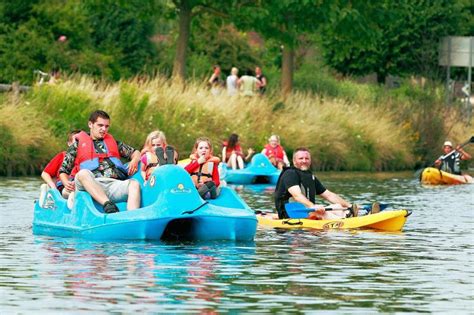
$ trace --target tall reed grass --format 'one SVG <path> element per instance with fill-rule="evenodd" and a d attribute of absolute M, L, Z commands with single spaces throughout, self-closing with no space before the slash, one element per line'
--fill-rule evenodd
<path fill-rule="evenodd" d="M 222 142 L 232 133 L 239 133 L 244 149 L 252 147 L 258 151 L 262 149 L 270 135 L 275 133 L 279 135 L 289 155 L 299 146 L 306 146 L 312 151 L 314 168 L 321 170 L 394 170 L 412 168 L 416 160 L 412 128 L 402 128 L 394 112 L 383 106 L 375 106 L 371 103 L 348 102 L 342 98 L 321 97 L 310 93 L 296 93 L 283 100 L 276 96 L 252 97 L 227 96 L 225 92 L 217 96 L 211 95 L 205 86 L 191 83 L 184 87 L 160 77 L 148 80 L 133 80 L 114 83 L 96 82 L 85 76 L 65 80 L 59 85 L 37 87 L 22 99 L 18 107 L 2 105 L 3 118 L 0 122 L 0 130 L 9 130 L 0 134 L 0 141 L 23 143 L 31 142 L 25 150 L 16 145 L 10 153 L 4 153 L 6 164 L 16 161 L 35 161 L 36 165 L 44 163 L 46 155 L 52 156 L 63 147 L 64 139 L 70 129 L 87 129 L 87 117 L 94 109 L 103 109 L 111 115 L 111 132 L 116 138 L 141 149 L 147 134 L 153 130 L 159 129 L 165 132 L 169 143 L 175 145 L 183 158 L 188 157 L 195 140 L 198 136 L 206 136 L 212 139 L 215 154 L 220 154 Z M 23 126 L 27 116 L 30 134 L 26 135 L 21 127 L 15 129 L 19 111 Z"/>

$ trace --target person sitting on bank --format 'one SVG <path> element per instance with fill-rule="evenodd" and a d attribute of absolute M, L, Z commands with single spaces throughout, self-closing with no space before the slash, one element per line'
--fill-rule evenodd
<path fill-rule="evenodd" d="M 144 180 L 148 180 L 149 177 L 156 167 L 166 164 L 177 164 L 178 160 L 178 155 L 174 148 L 167 144 L 166 137 L 163 131 L 155 130 L 150 133 L 146 138 L 145 143 L 141 152 L 141 174 Z"/>
<path fill-rule="evenodd" d="M 453 150 L 453 145 L 451 141 L 445 141 L 443 145 L 443 149 L 444 155 L 440 156 L 435 162 L 435 166 L 437 166 L 440 170 L 457 175 L 461 175 L 460 162 L 462 160 L 468 160 L 472 158 L 470 154 L 463 150 L 463 148 L 459 145 Z"/>
<path fill-rule="evenodd" d="M 59 172 L 65 156 L 67 151 L 62 151 L 57 154 L 46 166 L 42 172 L 41 177 L 47 183 L 42 185 L 41 190 L 47 190 L 47 186 L 52 189 L 57 189 L 66 200 L 74 189 L 73 185 L 71 190 L 64 187 L 63 183 L 59 179 L 60 172 Z M 75 135 L 77 134 L 82 130 L 75 130 L 70 132 L 68 136 L 67 143 L 68 147 L 74 143 L 75 139 Z M 75 173 L 74 169 L 71 175 L 72 177 Z M 69 179 L 72 180 L 73 177 Z"/>
<path fill-rule="evenodd" d="M 285 166 L 289 167 L 290 165 L 286 152 L 280 144 L 280 139 L 278 135 L 271 135 L 269 139 L 268 138 L 269 143 L 265 146 L 261 153 L 268 157 L 271 163 L 280 170 Z"/>
<path fill-rule="evenodd" d="M 244 161 L 248 161 L 254 152 L 253 148 L 249 148 L 247 152 L 247 156 L 244 156 L 242 149 L 239 142 L 239 136 L 234 133 L 230 135 L 228 140 L 223 142 L 222 158 L 223 162 L 224 162 L 234 170 L 238 169 L 236 168 L 243 169 L 244 167 Z"/>
<path fill-rule="evenodd" d="M 294 166 L 286 169 L 281 173 L 276 186 L 275 193 L 275 204 L 278 214 L 279 219 L 284 219 L 289 217 L 285 209 L 285 204 L 288 203 L 290 198 L 302 204 L 307 208 L 316 209 L 310 213 L 314 216 L 313 219 L 335 219 L 344 218 L 350 215 L 357 216 L 358 208 L 354 205 L 354 210 L 347 210 L 353 206 L 341 197 L 325 188 L 321 182 L 314 176 L 310 170 L 311 164 L 311 156 L 309 150 L 305 148 L 297 148 L 293 155 L 293 162 Z M 342 210 L 326 211 L 323 205 L 317 205 L 315 200 L 316 194 L 331 203 L 331 207 Z"/>
<path fill-rule="evenodd" d="M 220 184 L 218 168 L 220 160 L 218 157 L 213 156 L 213 151 L 211 141 L 207 138 L 201 137 L 196 140 L 192 153 L 190 157 L 191 161 L 184 169 L 190 174 L 194 184 L 203 199 L 215 199 L 218 195 L 218 188 Z"/>
<path fill-rule="evenodd" d="M 115 140 L 108 132 L 110 125 L 110 116 L 102 110 L 96 110 L 89 116 L 88 125 L 91 133 L 81 132 L 76 135 L 76 141 L 68 148 L 60 170 L 60 178 L 66 188 L 71 189 L 74 184 L 67 178 L 76 164 L 79 169 L 75 177 L 75 189 L 88 192 L 94 200 L 103 206 L 105 214 L 118 212 L 117 202 L 127 201 L 127 210 L 139 209 L 141 200 L 139 183 L 135 180 L 127 178 L 136 172 L 140 157 L 140 152 L 132 147 L 120 141 Z M 130 160 L 128 171 L 119 158 Z"/>

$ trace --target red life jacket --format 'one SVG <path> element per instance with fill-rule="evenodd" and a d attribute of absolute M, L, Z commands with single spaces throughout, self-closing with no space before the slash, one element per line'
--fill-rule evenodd
<path fill-rule="evenodd" d="M 75 161 L 75 169 L 77 166 L 77 171 L 81 169 L 88 169 L 92 171 L 98 168 L 101 161 L 105 158 L 109 158 L 113 162 L 116 167 L 121 169 L 126 172 L 126 168 L 125 168 L 120 160 L 120 155 L 116 141 L 110 134 L 106 134 L 102 141 L 104 142 L 106 153 L 98 153 L 96 152 L 92 138 L 86 133 L 82 131 L 75 136 L 78 141 L 77 155 Z"/>
<path fill-rule="evenodd" d="M 265 155 L 268 157 L 274 157 L 278 159 L 283 160 L 284 156 L 284 151 L 281 145 L 277 145 L 276 147 L 273 147 L 269 144 L 268 143 L 265 147 Z"/>

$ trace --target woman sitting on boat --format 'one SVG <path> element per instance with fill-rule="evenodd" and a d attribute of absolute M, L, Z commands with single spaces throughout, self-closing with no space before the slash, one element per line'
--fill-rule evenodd
<path fill-rule="evenodd" d="M 148 135 L 145 142 L 143 149 L 141 151 L 141 174 L 144 180 L 148 180 L 149 177 L 155 168 L 155 167 L 166 164 L 177 164 L 178 159 L 178 155 L 174 148 L 167 144 L 166 138 L 165 134 L 161 131 L 155 130 Z"/>
<path fill-rule="evenodd" d="M 253 148 L 249 148 L 247 152 L 247 156 L 244 156 L 243 151 L 239 143 L 239 136 L 234 133 L 230 135 L 228 141 L 223 142 L 222 158 L 223 162 L 224 162 L 234 170 L 238 168 L 243 170 L 244 166 L 244 160 L 248 161 L 254 152 Z"/>
<path fill-rule="evenodd" d="M 215 199 L 218 195 L 218 188 L 220 184 L 218 168 L 220 160 L 219 158 L 212 155 L 213 152 L 211 143 L 209 139 L 204 137 L 201 137 L 196 140 L 192 153 L 190 157 L 191 161 L 184 169 L 191 175 L 194 184 L 198 190 L 200 196 L 204 199 Z"/>
<path fill-rule="evenodd" d="M 270 142 L 266 145 L 262 151 L 262 154 L 266 155 L 272 164 L 280 170 L 285 166 L 289 167 L 290 165 L 286 152 L 280 144 L 280 139 L 278 135 L 271 135 L 268 141 Z"/>

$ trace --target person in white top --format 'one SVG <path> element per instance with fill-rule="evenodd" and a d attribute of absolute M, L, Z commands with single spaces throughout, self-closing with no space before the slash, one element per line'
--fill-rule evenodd
<path fill-rule="evenodd" d="M 235 67 L 234 66 L 231 70 L 231 74 L 227 77 L 226 82 L 227 92 L 229 96 L 232 96 L 237 94 L 238 92 L 238 69 Z"/>

